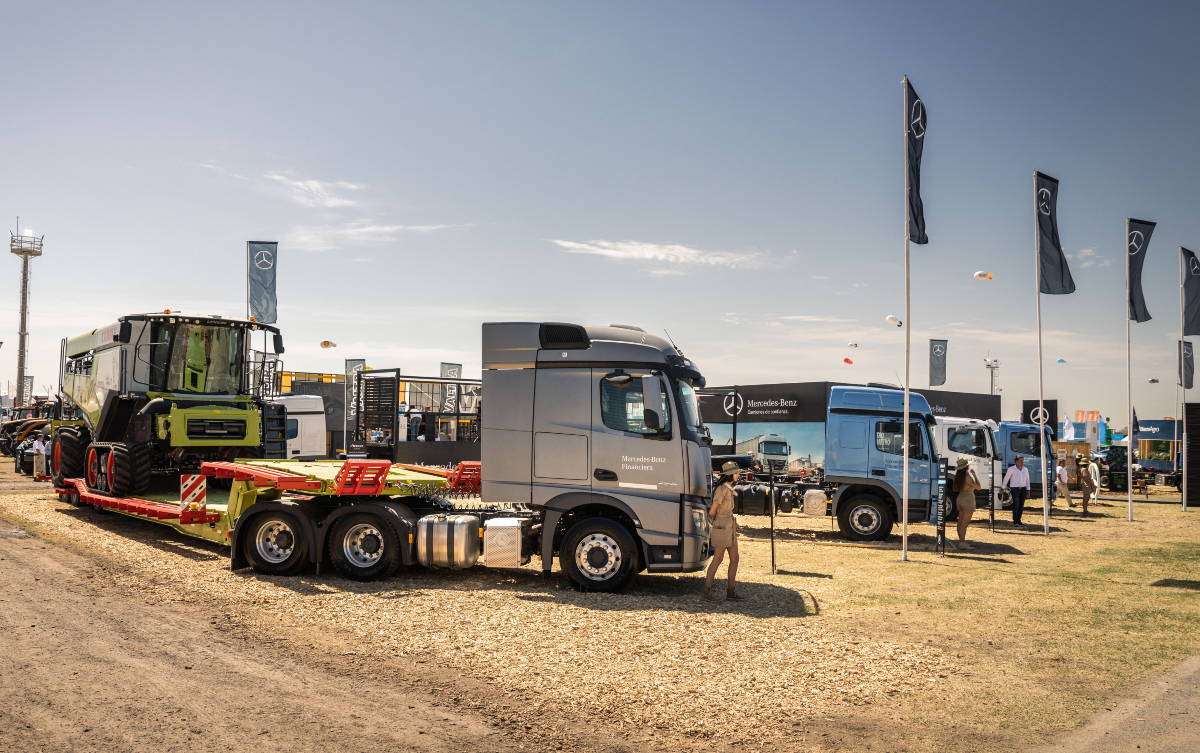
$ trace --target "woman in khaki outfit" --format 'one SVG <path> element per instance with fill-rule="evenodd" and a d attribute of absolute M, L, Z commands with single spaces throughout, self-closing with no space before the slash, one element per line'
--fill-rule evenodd
<path fill-rule="evenodd" d="M 735 581 L 739 557 L 737 539 L 740 528 L 733 516 L 735 493 L 732 486 L 738 480 L 741 471 L 738 465 L 731 461 L 722 466 L 722 476 L 713 492 L 709 514 L 713 519 L 710 542 L 715 554 L 708 569 L 702 598 L 706 601 L 719 602 L 720 598 L 712 595 L 711 590 L 716 573 L 727 549 L 729 553 L 727 600 L 741 601 L 747 598 L 735 593 Z"/>

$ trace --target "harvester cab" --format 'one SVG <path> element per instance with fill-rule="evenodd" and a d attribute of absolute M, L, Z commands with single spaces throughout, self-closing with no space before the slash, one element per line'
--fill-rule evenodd
<path fill-rule="evenodd" d="M 51 472 L 56 484 L 67 478 L 83 478 L 90 488 L 120 496 L 145 494 L 153 475 L 175 475 L 208 460 L 228 460 L 240 457 L 264 457 L 264 405 L 272 390 L 274 371 L 284 347 L 277 328 L 252 321 L 166 313 L 127 315 L 108 325 L 63 341 L 60 391 L 78 410 L 79 420 L 54 427 L 51 443 Z M 251 336 L 260 331 L 274 334 L 274 354 L 251 351 Z"/>

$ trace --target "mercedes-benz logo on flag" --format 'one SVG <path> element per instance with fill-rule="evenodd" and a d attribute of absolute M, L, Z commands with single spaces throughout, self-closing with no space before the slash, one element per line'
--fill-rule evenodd
<path fill-rule="evenodd" d="M 743 400 L 741 396 L 730 393 L 725 396 L 723 402 L 723 408 L 727 415 L 732 416 L 736 413 L 741 414 L 743 407 Z M 736 412 L 735 409 L 735 401 L 736 403 Z"/>
<path fill-rule="evenodd" d="M 1191 343 L 1186 343 L 1185 341 L 1183 348 L 1184 353 L 1185 357 L 1192 357 L 1192 347 Z"/>
<path fill-rule="evenodd" d="M 1045 188 L 1041 188 L 1038 192 L 1038 208 L 1041 213 L 1046 215 L 1050 215 L 1050 209 L 1051 193 L 1049 189 Z"/>
<path fill-rule="evenodd" d="M 913 103 L 910 121 L 911 128 L 915 138 L 921 139 L 925 132 L 925 113 L 922 101 L 918 99 Z"/>
<path fill-rule="evenodd" d="M 1190 268 L 1192 276 L 1200 276 L 1200 259 L 1196 258 L 1192 258 L 1190 262 Z"/>
<path fill-rule="evenodd" d="M 1038 425 L 1045 425 L 1049 418 L 1049 411 L 1044 407 L 1038 407 L 1031 412 L 1031 418 L 1034 423 Z"/>
<path fill-rule="evenodd" d="M 1132 256 L 1140 252 L 1144 243 L 1144 235 L 1139 231 L 1134 231 L 1129 234 L 1128 243 L 1128 253 Z"/>
<path fill-rule="evenodd" d="M 274 262 L 274 257 L 270 250 L 264 249 L 260 249 L 254 254 L 253 262 L 258 269 L 265 270 L 272 269 Z"/>
<path fill-rule="evenodd" d="M 939 356 L 943 355 L 945 352 L 945 346 L 938 344 L 933 347 L 933 351 L 934 355 Z"/>

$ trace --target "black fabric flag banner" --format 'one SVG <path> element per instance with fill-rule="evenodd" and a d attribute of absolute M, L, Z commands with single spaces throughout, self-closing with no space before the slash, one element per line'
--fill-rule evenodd
<path fill-rule="evenodd" d="M 1075 285 L 1062 249 L 1058 231 L 1056 207 L 1059 181 L 1035 171 L 1035 192 L 1037 227 L 1037 250 L 1039 259 L 1040 279 L 1040 292 L 1046 294 L 1069 294 L 1075 292 Z"/>
<path fill-rule="evenodd" d="M 1189 336 L 1200 335 L 1200 262 L 1197 258 L 1196 254 L 1185 248 L 1180 247 L 1183 266 L 1184 310 L 1184 319 L 1183 336 Z"/>
<path fill-rule="evenodd" d="M 247 242 L 248 295 L 250 314 L 258 323 L 272 324 L 277 321 L 276 277 L 277 255 L 277 242 Z"/>
<path fill-rule="evenodd" d="M 946 381 L 946 364 L 948 340 L 930 340 L 929 363 L 930 374 L 929 379 L 929 383 L 931 387 L 944 385 Z"/>
<path fill-rule="evenodd" d="M 914 90 L 909 80 L 905 77 L 905 94 L 907 171 L 908 239 L 915 244 L 925 244 L 929 242 L 926 233 L 920 189 L 920 172 L 927 121 L 925 106 Z"/>
<path fill-rule="evenodd" d="M 1194 365 L 1193 349 L 1191 343 L 1184 341 L 1178 341 L 1180 353 L 1178 358 L 1179 366 L 1177 377 L 1177 383 L 1181 385 L 1186 389 L 1193 389 Z"/>
<path fill-rule="evenodd" d="M 1142 270 L 1151 237 L 1157 223 L 1127 218 L 1127 272 L 1129 288 L 1128 315 L 1131 321 L 1142 322 L 1149 321 L 1152 317 L 1147 311 L 1142 288 Z"/>

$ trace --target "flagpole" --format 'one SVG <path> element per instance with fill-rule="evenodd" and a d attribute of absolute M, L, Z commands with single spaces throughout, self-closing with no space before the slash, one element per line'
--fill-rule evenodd
<path fill-rule="evenodd" d="M 1035 190 L 1035 281 L 1038 340 L 1038 364 L 1039 400 L 1038 417 L 1044 419 L 1039 425 L 1039 438 L 1043 495 L 1044 535 L 1049 536 L 1049 488 L 1047 484 L 1047 470 L 1045 424 L 1048 420 L 1044 406 L 1043 358 L 1042 327 L 1040 299 L 1040 258 L 1038 246 L 1039 237 L 1038 218 L 1038 210 L 1037 175 L 1036 170 L 1034 174 Z"/>
<path fill-rule="evenodd" d="M 1133 488 L 1132 455 L 1134 451 L 1134 444 L 1133 411 L 1131 399 L 1131 359 L 1130 336 L 1130 320 L 1132 313 L 1130 305 L 1130 281 L 1129 274 L 1130 270 L 1129 241 L 1129 222 L 1127 218 L 1126 227 L 1126 240 L 1125 247 L 1126 269 L 1125 281 L 1126 285 L 1126 333 L 1127 367 L 1127 416 L 1128 422 L 1127 439 L 1127 485 L 1128 507 L 1128 521 L 1133 522 L 1132 489 Z"/>
<path fill-rule="evenodd" d="M 902 561 L 908 561 L 909 485 L 909 427 L 910 395 L 909 391 L 910 373 L 911 317 L 910 302 L 910 217 L 911 187 L 909 183 L 909 131 L 911 126 L 907 96 L 908 89 L 906 76 L 902 78 L 904 119 L 905 169 L 905 249 L 904 253 L 905 281 L 905 362 L 903 424 L 903 473 L 901 506 L 902 510 Z"/>
<path fill-rule="evenodd" d="M 1180 340 L 1179 351 L 1180 369 L 1179 382 L 1182 387 L 1181 415 L 1180 419 L 1182 439 L 1180 446 L 1182 480 L 1181 493 L 1182 511 L 1187 512 L 1187 453 L 1186 398 L 1186 379 L 1185 314 L 1183 247 L 1180 251 Z"/>

